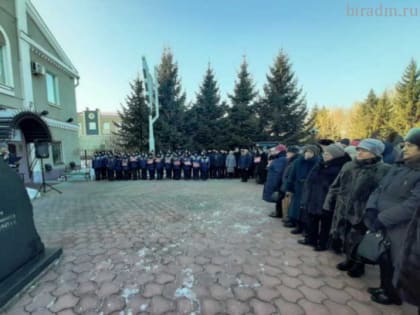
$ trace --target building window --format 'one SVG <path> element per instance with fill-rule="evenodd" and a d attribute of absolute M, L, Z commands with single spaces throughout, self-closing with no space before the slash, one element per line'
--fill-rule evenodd
<path fill-rule="evenodd" d="M 110 124 L 109 122 L 105 122 L 103 125 L 103 134 L 109 135 L 110 133 Z"/>
<path fill-rule="evenodd" d="M 97 128 L 96 122 L 89 122 L 89 130 L 96 130 Z"/>
<path fill-rule="evenodd" d="M 52 74 L 47 72 L 46 76 L 47 94 L 47 99 L 50 104 L 59 104 L 58 94 L 58 90 L 57 77 Z"/>
<path fill-rule="evenodd" d="M 60 142 L 53 142 L 52 145 L 52 152 L 53 162 L 55 165 L 59 164 L 63 164 L 62 153 L 62 143 Z"/>
<path fill-rule="evenodd" d="M 0 83 L 3 87 L 3 89 L 9 87 L 9 91 L 13 86 L 13 76 L 11 62 L 12 62 L 9 41 L 3 28 L 0 25 Z"/>

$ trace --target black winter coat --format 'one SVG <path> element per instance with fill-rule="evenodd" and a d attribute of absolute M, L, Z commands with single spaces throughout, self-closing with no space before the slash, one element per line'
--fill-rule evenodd
<path fill-rule="evenodd" d="M 339 173 L 343 165 L 352 159 L 346 154 L 342 157 L 325 162 L 321 160 L 314 167 L 311 171 L 305 183 L 301 201 L 301 205 L 309 214 L 318 215 L 322 215 L 323 204 L 329 188 Z"/>

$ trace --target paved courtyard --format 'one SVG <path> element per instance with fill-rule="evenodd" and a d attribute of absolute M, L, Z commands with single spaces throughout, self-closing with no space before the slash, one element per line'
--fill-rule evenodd
<path fill-rule="evenodd" d="M 341 315 L 362 314 L 402 314 L 401 308 L 377 305 L 370 300 L 365 288 L 378 284 L 377 268 L 368 267 L 366 277 L 353 280 L 334 268 L 341 258 L 329 252 L 318 253 L 296 243 L 297 239 L 276 220 L 267 216 L 273 207 L 261 200 L 261 186 L 251 182 L 241 183 L 237 180 L 210 180 L 206 182 L 162 181 L 63 183 L 59 186 L 64 192 L 61 196 L 53 192 L 34 202 L 35 222 L 46 246 L 62 246 L 64 253 L 62 258 L 54 265 L 5 312 L 10 315 L 87 314 L 279 314 L 285 315 L 306 314 L 316 315 L 327 314 Z"/>

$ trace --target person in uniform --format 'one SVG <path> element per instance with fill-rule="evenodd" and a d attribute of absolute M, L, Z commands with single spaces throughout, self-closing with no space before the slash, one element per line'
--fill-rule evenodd
<path fill-rule="evenodd" d="M 109 181 L 113 181 L 115 176 L 114 173 L 114 166 L 115 160 L 114 155 L 110 152 L 109 154 L 108 152 L 107 165 L 107 177 Z"/>
<path fill-rule="evenodd" d="M 194 152 L 193 156 L 192 157 L 192 162 L 193 174 L 193 178 L 194 180 L 198 180 L 199 179 L 200 171 L 200 158 L 197 152 Z"/>
<path fill-rule="evenodd" d="M 185 154 L 185 155 L 182 160 L 183 169 L 184 175 L 184 179 L 188 180 L 191 179 L 191 175 L 192 161 L 190 153 L 187 151 Z"/>
<path fill-rule="evenodd" d="M 200 168 L 201 178 L 202 180 L 206 180 L 209 178 L 210 160 L 208 156 L 206 154 L 204 150 L 201 155 L 200 162 Z"/>
<path fill-rule="evenodd" d="M 147 161 L 147 169 L 149 174 L 149 178 L 150 180 L 154 180 L 155 178 L 155 160 L 152 152 L 150 152 Z"/>
<path fill-rule="evenodd" d="M 181 173 L 182 163 L 180 155 L 177 153 L 175 153 L 173 159 L 173 179 L 176 180 L 180 180 L 181 178 Z"/>
<path fill-rule="evenodd" d="M 155 160 L 156 166 L 157 179 L 160 180 L 164 179 L 163 178 L 164 167 L 165 165 L 163 157 L 162 159 L 162 154 L 160 151 L 156 156 Z"/>
<path fill-rule="evenodd" d="M 138 171 L 139 167 L 138 166 L 137 154 L 133 153 L 132 152 L 129 158 L 129 163 L 131 175 L 131 179 L 133 180 L 137 180 L 138 178 Z"/>
<path fill-rule="evenodd" d="M 241 180 L 242 182 L 246 182 L 248 181 L 249 171 L 248 173 L 251 163 L 252 163 L 251 159 L 251 155 L 249 153 L 247 149 L 243 149 L 242 148 L 241 153 L 239 160 L 239 167 L 241 175 Z"/>
<path fill-rule="evenodd" d="M 95 175 L 95 180 L 98 181 L 101 179 L 101 161 L 100 156 L 98 152 L 95 152 L 94 155 L 94 157 L 92 161 L 92 168 L 94 169 Z"/>
<path fill-rule="evenodd" d="M 141 172 L 141 179 L 143 180 L 147 180 L 147 157 L 145 153 L 143 152 L 140 157 L 140 161 L 139 164 Z"/>
<path fill-rule="evenodd" d="M 173 163 L 173 158 L 172 153 L 170 150 L 166 153 L 165 157 L 165 161 L 164 159 L 165 164 L 166 178 L 168 179 L 172 179 Z"/>
<path fill-rule="evenodd" d="M 114 166 L 114 170 L 116 175 L 116 179 L 118 180 L 122 180 L 123 176 L 122 175 L 123 168 L 122 167 L 122 159 L 120 154 L 117 154 L 115 159 Z"/>
<path fill-rule="evenodd" d="M 107 156 L 104 151 L 103 153 L 102 151 L 101 156 L 100 168 L 101 170 L 101 178 L 102 180 L 106 179 L 107 175 Z"/>
<path fill-rule="evenodd" d="M 225 161 L 227 171 L 227 175 L 229 178 L 233 178 L 234 176 L 235 171 L 236 167 L 236 159 L 232 150 L 231 150 L 227 156 L 226 159 L 226 163 Z"/>

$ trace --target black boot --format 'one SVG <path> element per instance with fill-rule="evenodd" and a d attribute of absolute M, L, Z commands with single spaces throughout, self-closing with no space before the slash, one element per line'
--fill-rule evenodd
<path fill-rule="evenodd" d="M 298 243 L 302 245 L 304 245 L 316 247 L 316 244 L 309 239 L 305 237 L 304 239 L 298 240 Z"/>
<path fill-rule="evenodd" d="M 371 295 L 375 295 L 380 293 L 385 291 L 384 290 L 384 289 L 380 287 L 379 288 L 375 288 L 371 287 L 367 289 L 367 292 L 371 294 Z"/>
<path fill-rule="evenodd" d="M 274 211 L 270 213 L 269 216 L 275 218 L 282 218 L 282 216 L 281 216 L 276 212 Z"/>
<path fill-rule="evenodd" d="M 338 264 L 337 264 L 336 268 L 339 270 L 343 271 L 347 271 L 351 269 L 353 267 L 354 263 L 350 260 L 347 260 L 346 258 L 346 260 Z"/>
<path fill-rule="evenodd" d="M 351 269 L 347 271 L 348 276 L 352 277 L 353 278 L 358 278 L 364 275 L 365 271 L 365 265 L 363 264 L 364 263 L 356 262 Z"/>
<path fill-rule="evenodd" d="M 303 226 L 299 223 L 297 223 L 296 226 L 297 227 L 290 232 L 293 234 L 301 234 L 303 231 Z"/>
<path fill-rule="evenodd" d="M 371 300 L 377 303 L 385 305 L 390 305 L 394 304 L 397 305 L 401 305 L 402 303 L 401 299 L 397 296 L 393 297 L 386 295 L 387 294 L 383 291 L 376 294 L 372 294 L 371 296 Z"/>
<path fill-rule="evenodd" d="M 294 222 L 290 221 L 285 223 L 284 222 L 284 227 L 291 228 L 295 228 L 296 226 L 296 224 Z"/>

